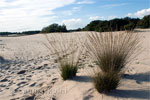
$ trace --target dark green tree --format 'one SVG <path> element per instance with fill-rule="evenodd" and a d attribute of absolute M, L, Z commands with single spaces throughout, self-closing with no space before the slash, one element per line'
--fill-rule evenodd
<path fill-rule="evenodd" d="M 62 26 L 55 23 L 53 24 L 52 24 L 48 26 L 43 28 L 41 32 L 44 33 L 58 32 L 67 32 L 66 26 L 63 24 Z"/>
<path fill-rule="evenodd" d="M 85 31 L 96 31 L 100 32 L 115 31 L 130 30 L 134 29 L 135 28 L 137 24 L 140 19 L 136 18 L 132 18 L 127 17 L 123 18 L 119 18 L 121 19 L 117 18 L 107 21 L 107 20 L 102 21 L 100 20 L 93 21 L 89 23 L 91 24 L 89 24 L 82 29 Z"/>
<path fill-rule="evenodd" d="M 143 19 L 140 20 L 137 25 L 138 28 L 150 28 L 150 15 L 146 15 L 148 16 L 144 16 Z"/>

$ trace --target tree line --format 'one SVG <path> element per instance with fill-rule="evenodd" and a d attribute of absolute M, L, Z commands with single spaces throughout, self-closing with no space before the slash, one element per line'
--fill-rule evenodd
<path fill-rule="evenodd" d="M 41 33 L 45 33 L 58 32 L 69 32 L 82 31 L 82 29 L 80 28 L 67 30 L 66 25 L 65 24 L 61 25 L 59 25 L 55 23 L 50 25 L 46 27 L 44 27 L 41 31 Z"/>
<path fill-rule="evenodd" d="M 109 20 L 103 20 L 105 21 L 100 20 L 96 20 L 91 22 L 86 26 L 82 29 L 85 31 L 96 31 L 100 32 L 113 31 L 117 31 L 128 30 L 132 30 L 136 28 L 150 28 L 150 15 L 146 15 L 148 16 L 144 16 L 143 19 L 135 18 L 126 17 L 124 18 L 119 18 L 121 19 L 117 18 L 113 19 L 108 21 Z"/>
<path fill-rule="evenodd" d="M 128 17 L 122 18 L 118 19 L 120 18 L 116 18 L 111 20 L 96 20 L 91 22 L 83 28 L 74 29 L 68 30 L 67 29 L 65 25 L 52 24 L 48 26 L 43 28 L 41 31 L 41 33 L 45 33 L 58 32 L 68 32 L 83 31 L 96 31 L 100 32 L 115 31 L 131 30 L 132 30 L 136 28 L 150 28 L 150 15 L 146 15 L 148 16 L 144 16 L 142 19 L 136 18 L 132 18 Z"/>
<path fill-rule="evenodd" d="M 7 35 L 5 36 L 10 35 L 31 35 L 40 33 L 42 31 L 36 30 L 34 31 L 29 31 L 17 32 L 0 32 L 0 36 L 1 36 L 5 35 L 3 36 Z"/>
<path fill-rule="evenodd" d="M 65 25 L 63 24 L 64 25 L 59 25 L 55 23 L 50 25 L 46 27 L 44 27 L 41 31 L 41 33 L 45 33 L 58 32 L 67 32 L 67 29 Z"/>
<path fill-rule="evenodd" d="M 58 32 L 67 32 L 84 31 L 96 31 L 100 32 L 115 31 L 132 30 L 136 28 L 150 28 L 150 15 L 146 15 L 148 16 L 144 16 L 142 19 L 136 18 L 132 18 L 128 17 L 122 18 L 117 18 L 110 20 L 96 20 L 91 22 L 83 28 L 82 28 L 67 30 L 66 25 L 60 25 L 55 23 L 43 28 L 40 32 L 40 30 L 31 31 L 17 32 L 0 32 L 0 35 L 12 35 L 16 34 L 23 35 L 29 35 L 41 33 L 45 33 Z"/>

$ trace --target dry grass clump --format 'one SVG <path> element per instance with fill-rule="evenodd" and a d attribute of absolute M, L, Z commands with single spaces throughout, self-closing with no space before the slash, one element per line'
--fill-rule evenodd
<path fill-rule="evenodd" d="M 110 32 L 108 33 L 94 33 L 88 34 L 88 41 L 86 45 L 86 47 L 92 57 L 93 57 L 97 64 L 100 69 L 101 69 L 102 73 L 98 72 L 98 74 L 94 74 L 93 81 L 95 85 L 95 88 L 99 91 L 97 92 L 109 91 L 117 88 L 118 84 L 120 80 L 120 74 L 123 68 L 136 56 L 137 52 L 140 48 L 140 41 L 139 36 L 137 33 L 129 32 L 124 32 L 114 33 Z"/>
<path fill-rule="evenodd" d="M 79 47 L 79 45 L 78 41 L 76 37 L 73 38 L 72 35 L 65 34 L 59 33 L 61 34 L 56 34 L 57 33 L 53 34 L 50 34 L 48 38 L 48 35 L 46 35 L 46 38 L 48 42 L 48 43 L 44 45 L 49 49 L 52 54 L 56 56 L 57 62 L 59 63 L 60 67 L 61 75 L 63 79 L 63 80 L 70 79 L 75 76 L 76 76 L 77 70 L 78 70 L 79 58 L 81 54 L 81 47 Z"/>
<path fill-rule="evenodd" d="M 114 70 L 112 71 L 120 72 L 135 56 L 140 47 L 140 42 L 139 35 L 137 33 L 129 32 L 115 33 L 109 32 L 111 33 L 96 33 L 88 34 L 88 39 L 89 41 L 86 45 L 87 48 L 92 57 L 96 60 L 96 62 L 99 66 L 102 71 L 107 72 Z"/>
<path fill-rule="evenodd" d="M 61 75 L 64 81 L 65 80 L 70 79 L 74 77 L 74 75 L 75 77 L 78 69 L 78 67 L 76 66 L 72 66 L 69 64 L 64 64 L 66 65 L 61 65 Z"/>
<path fill-rule="evenodd" d="M 93 75 L 93 80 L 94 86 L 99 93 L 106 92 L 104 93 L 109 92 L 112 90 L 116 89 L 118 87 L 120 80 L 121 76 L 120 78 L 121 74 L 114 72 L 105 73 L 101 72 L 97 72 L 99 73 L 95 73 L 94 77 Z"/>

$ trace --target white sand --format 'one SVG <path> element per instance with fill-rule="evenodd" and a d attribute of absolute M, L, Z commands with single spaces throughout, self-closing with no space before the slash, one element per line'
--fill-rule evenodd
<path fill-rule="evenodd" d="M 79 69 L 77 76 L 72 80 L 63 81 L 60 76 L 60 74 L 57 63 L 54 62 L 55 58 L 54 56 L 50 55 L 50 53 L 41 42 L 47 42 L 43 34 L 25 36 L 15 37 L 0 37 L 0 56 L 4 56 L 5 60 L 0 62 L 0 100 L 24 100 L 24 98 L 31 97 L 35 94 L 36 99 L 41 100 L 99 100 L 146 100 L 150 99 L 150 29 L 146 29 L 144 30 L 140 30 L 139 34 L 143 34 L 143 41 L 142 46 L 143 50 L 139 56 L 129 65 L 127 66 L 125 71 L 126 75 L 121 81 L 120 86 L 114 91 L 108 95 L 100 94 L 94 89 L 91 80 L 88 76 L 90 75 L 90 67 L 86 67 Z M 72 35 L 75 37 L 79 35 L 85 37 L 86 32 L 79 32 L 81 33 L 75 32 L 77 33 L 67 33 L 67 35 Z M 16 74 L 21 71 L 22 71 L 22 74 Z M 31 100 L 33 99 L 28 99 Z"/>

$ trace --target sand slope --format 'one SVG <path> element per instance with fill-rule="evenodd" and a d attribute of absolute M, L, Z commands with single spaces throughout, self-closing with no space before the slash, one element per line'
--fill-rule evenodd
<path fill-rule="evenodd" d="M 0 59 L 0 100 L 22 100 L 26 98 L 26 100 L 32 100 L 32 97 L 35 96 L 37 100 L 95 100 L 146 100 L 150 99 L 150 29 L 146 29 L 144 30 L 139 30 L 139 34 L 143 34 L 143 41 L 142 46 L 143 50 L 140 55 L 136 58 L 134 62 L 127 66 L 125 72 L 126 73 L 121 81 L 120 85 L 116 90 L 111 93 L 106 95 L 98 93 L 93 87 L 92 81 L 89 75 L 89 71 L 92 69 L 86 65 L 85 67 L 79 69 L 77 76 L 72 80 L 63 81 L 60 76 L 59 72 L 58 65 L 55 61 L 55 57 L 51 55 L 49 51 L 45 47 L 42 43 L 47 41 L 46 40 L 43 34 L 25 36 L 15 37 L 0 37 L 0 56 L 4 56 L 4 59 Z M 85 37 L 86 33 L 81 31 L 80 33 L 76 32 L 77 33 L 65 33 L 71 35 L 75 37 L 78 35 Z"/>

